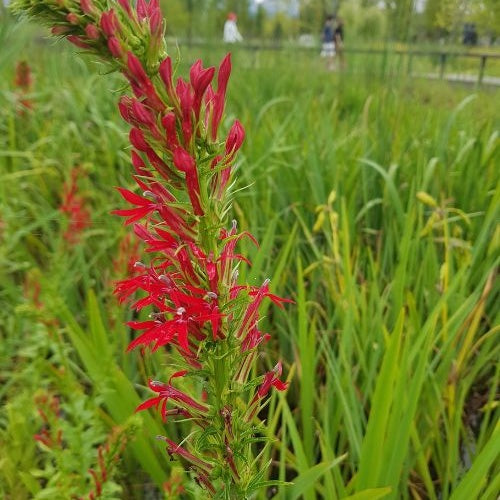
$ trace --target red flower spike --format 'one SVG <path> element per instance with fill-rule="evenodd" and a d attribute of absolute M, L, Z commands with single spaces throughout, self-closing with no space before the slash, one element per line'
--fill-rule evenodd
<path fill-rule="evenodd" d="M 26 92 L 30 92 L 32 84 L 31 68 L 26 61 L 19 61 L 16 65 L 15 72 L 14 85 L 19 88 Z"/>
<path fill-rule="evenodd" d="M 92 469 L 90 469 L 88 470 L 89 474 L 93 477 L 95 483 L 96 493 L 97 497 L 101 496 L 102 490 L 102 484 L 98 477 L 96 472 Z"/>
<path fill-rule="evenodd" d="M 98 449 L 98 462 L 101 473 L 102 481 L 106 481 L 107 476 L 107 472 L 104 460 L 103 451 L 103 449 L 101 445 Z"/>
<path fill-rule="evenodd" d="M 204 211 L 213 210 L 206 218 L 209 234 L 218 234 L 225 211 L 225 189 L 230 180 L 234 158 L 244 142 L 245 132 L 239 120 L 232 125 L 227 138 L 217 139 L 223 115 L 231 67 L 231 57 L 228 53 L 217 68 L 204 68 L 201 60 L 194 62 L 189 73 L 189 82 L 180 78 L 174 83 L 171 58 L 158 61 L 158 54 L 164 53 L 163 23 L 158 0 L 118 0 L 118 6 L 101 13 L 103 3 L 95 0 L 76 0 L 82 7 L 70 14 L 62 7 L 66 0 L 55 0 L 63 13 L 59 22 L 66 28 L 68 23 L 78 26 L 80 36 L 71 36 L 70 41 L 82 48 L 99 52 L 119 68 L 129 81 L 135 98 L 123 98 L 119 104 L 121 116 L 130 124 L 131 160 L 136 173 L 134 179 L 140 189 L 139 194 L 120 187 L 120 193 L 129 205 L 113 213 L 126 217 L 126 224 L 133 224 L 136 238 L 144 247 L 144 264 L 137 262 L 131 275 L 117 284 L 115 292 L 121 302 L 128 300 L 136 310 L 151 309 L 150 321 L 132 321 L 127 325 L 136 331 L 127 349 L 155 350 L 168 345 L 184 358 L 167 383 L 150 382 L 152 397 L 138 406 L 137 411 L 155 407 L 165 420 L 167 415 L 180 415 L 192 420 L 204 430 L 209 424 L 210 405 L 199 398 L 201 387 L 197 389 L 195 399 L 172 386 L 172 380 L 205 370 L 199 350 L 208 341 L 220 342 L 227 333 L 237 343 L 240 356 L 227 380 L 246 383 L 260 344 L 270 336 L 258 330 L 259 306 L 266 297 L 281 307 L 285 300 L 270 293 L 267 280 L 261 287 L 237 286 L 237 265 L 244 257 L 236 253 L 235 246 L 243 234 L 238 234 L 235 227 L 228 231 L 220 231 L 219 241 L 206 242 Z M 169 454 L 177 454 L 190 468 L 200 484 L 215 494 L 216 488 L 211 484 L 210 475 L 217 462 L 215 454 L 177 444 L 165 438 Z M 234 441 L 242 429 L 232 428 L 230 404 L 228 413 L 223 415 L 225 427 L 217 454 L 237 483 L 242 472 L 238 468 L 246 457 L 237 456 L 238 446 Z M 259 410 L 259 402 L 271 389 L 284 390 L 288 385 L 280 379 L 282 368 L 280 363 L 262 377 L 246 415 Z M 98 465 L 95 469 L 96 497 L 101 493 L 96 480 L 105 481 L 104 456 L 99 449 Z M 139 37 L 132 53 L 128 51 L 124 25 Z M 209 380 L 205 382 L 210 395 L 213 382 Z M 204 170 L 213 167 L 209 181 Z M 217 478 L 217 488 L 226 480 Z M 217 76 L 217 86 L 212 82 Z"/>
<path fill-rule="evenodd" d="M 63 235 L 64 239 L 71 245 L 78 243 L 83 232 L 87 228 L 91 225 L 90 212 L 85 206 L 85 200 L 78 193 L 77 179 L 80 173 L 78 169 L 74 169 L 71 174 L 71 181 L 65 184 L 62 200 L 59 210 L 63 213 L 67 215 L 69 219 L 69 223 L 67 228 Z"/>
<path fill-rule="evenodd" d="M 197 173 L 195 160 L 190 156 L 188 152 L 181 148 L 177 148 L 174 152 L 173 158 L 174 164 L 178 169 L 186 174 L 186 181 L 188 193 L 195 215 L 202 216 L 204 212 L 200 204 L 200 188 Z"/>

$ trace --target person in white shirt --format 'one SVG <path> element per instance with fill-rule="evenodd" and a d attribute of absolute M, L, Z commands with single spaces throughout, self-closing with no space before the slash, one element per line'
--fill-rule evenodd
<path fill-rule="evenodd" d="M 227 17 L 227 19 L 224 25 L 223 40 L 227 43 L 232 43 L 239 42 L 243 40 L 243 38 L 239 31 L 236 23 L 237 19 L 237 15 L 233 12 L 230 12 Z"/>

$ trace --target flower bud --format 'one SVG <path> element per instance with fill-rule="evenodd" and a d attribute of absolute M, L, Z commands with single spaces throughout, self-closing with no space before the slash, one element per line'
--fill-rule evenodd
<path fill-rule="evenodd" d="M 78 25 L 80 22 L 80 18 L 74 13 L 71 12 L 67 14 L 66 18 L 69 23 L 73 25 Z"/>
<path fill-rule="evenodd" d="M 233 155 L 241 146 L 244 140 L 245 136 L 245 131 L 243 127 L 240 122 L 236 120 L 231 128 L 227 138 L 225 146 L 225 150 L 227 155 Z"/>
<path fill-rule="evenodd" d="M 145 139 L 143 133 L 140 129 L 136 128 L 132 128 L 130 131 L 129 136 L 130 141 L 135 148 L 140 151 L 146 152 L 152 149 Z"/>
<path fill-rule="evenodd" d="M 100 37 L 100 33 L 97 27 L 93 24 L 89 24 L 85 27 L 85 31 L 88 38 L 94 40 L 98 40 Z"/>
<path fill-rule="evenodd" d="M 114 9 L 110 9 L 110 10 L 102 13 L 100 21 L 100 26 L 103 31 L 108 37 L 113 36 L 116 32 L 119 26 L 119 22 L 115 14 Z"/>
<path fill-rule="evenodd" d="M 80 7 L 83 12 L 88 15 L 92 15 L 96 13 L 97 11 L 94 4 L 92 0 L 80 0 Z"/>
<path fill-rule="evenodd" d="M 108 40 L 107 44 L 111 54 L 115 57 L 119 59 L 122 59 L 124 54 L 120 43 L 116 37 L 112 36 L 111 35 Z"/>
<path fill-rule="evenodd" d="M 68 26 L 54 26 L 51 30 L 51 32 L 52 34 L 57 36 L 66 34 L 67 33 L 71 30 L 70 29 Z"/>
<path fill-rule="evenodd" d="M 85 42 L 79 37 L 74 35 L 69 35 L 68 37 L 67 35 L 67 40 L 74 45 L 80 48 L 85 49 L 92 49 L 92 46 Z"/>

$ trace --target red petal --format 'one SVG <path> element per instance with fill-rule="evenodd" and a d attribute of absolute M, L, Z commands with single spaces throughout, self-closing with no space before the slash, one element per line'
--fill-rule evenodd
<path fill-rule="evenodd" d="M 144 410 L 150 408 L 151 406 L 158 405 L 163 398 L 164 397 L 158 396 L 145 401 L 136 408 L 135 411 L 136 412 Z"/>
<path fill-rule="evenodd" d="M 135 205 L 141 206 L 145 206 L 151 203 L 148 199 L 142 197 L 124 188 L 119 187 L 115 188 L 117 189 L 125 200 Z"/>

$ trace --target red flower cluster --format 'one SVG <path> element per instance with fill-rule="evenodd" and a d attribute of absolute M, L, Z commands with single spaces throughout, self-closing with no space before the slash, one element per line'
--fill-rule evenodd
<path fill-rule="evenodd" d="M 78 193 L 78 179 L 81 174 L 79 167 L 72 170 L 70 180 L 64 184 L 63 190 L 62 201 L 59 210 L 68 217 L 68 225 L 63 234 L 64 239 L 71 245 L 75 245 L 79 242 L 84 230 L 91 226 L 90 212 L 85 205 L 85 199 Z"/>
<path fill-rule="evenodd" d="M 133 146 L 132 160 L 136 173 L 134 178 L 143 195 L 118 187 L 123 198 L 133 206 L 113 212 L 127 218 L 126 223 L 133 224 L 135 233 L 144 243 L 146 251 L 152 255 L 151 264 L 136 263 L 137 274 L 117 284 L 115 291 L 121 302 L 142 291 L 141 297 L 132 304 L 136 311 L 150 306 L 155 310 L 147 320 L 128 322 L 129 327 L 140 332 L 127 349 L 149 346 L 153 352 L 165 346 L 171 346 L 182 356 L 188 369 L 181 372 L 183 376 L 190 370 L 203 370 L 207 343 L 223 341 L 229 337 L 239 342 L 239 358 L 230 380 L 239 386 L 245 385 L 259 344 L 270 337 L 258 330 L 260 303 L 267 297 L 280 306 L 286 301 L 270 293 L 267 279 L 261 287 L 237 285 L 237 262 L 247 260 L 235 252 L 237 241 L 250 234 L 237 232 L 236 223 L 228 230 L 220 226 L 217 202 L 224 203 L 234 159 L 244 140 L 244 129 L 238 121 L 233 124 L 223 145 L 223 154 L 218 154 L 217 134 L 223 111 L 231 64 L 229 55 L 224 58 L 217 72 L 217 90 L 212 89 L 212 81 L 216 73 L 215 68 L 203 68 L 201 61 L 195 62 L 191 69 L 189 82 L 180 78 L 174 83 L 172 75 L 172 61 L 168 57 L 160 63 L 159 71 L 163 86 L 155 87 L 137 58 L 129 52 L 125 72 L 134 90 L 135 97 L 122 97 L 119 106 L 122 117 L 131 124 L 130 141 Z M 203 403 L 167 383 L 149 381 L 149 388 L 158 394 L 140 405 L 137 411 L 156 406 L 164 419 L 169 415 L 178 415 L 189 419 L 206 429 L 211 418 L 211 405 Z M 185 449 L 168 441 L 168 453 L 179 455 L 197 471 L 198 481 L 211 491 L 213 487 L 209 479 L 211 466 Z M 283 391 L 287 385 L 280 381 L 281 367 L 280 363 L 276 369 L 266 375 L 249 407 L 247 417 L 249 422 L 259 407 L 258 403 L 272 387 Z M 224 453 L 235 478 L 239 478 L 231 446 L 228 441 L 224 446 Z M 153 169 L 167 182 L 168 188 L 151 173 Z M 230 416 L 225 425 L 232 425 Z"/>
<path fill-rule="evenodd" d="M 57 396 L 45 394 L 36 395 L 35 400 L 35 404 L 38 413 L 43 423 L 42 427 L 38 433 L 34 435 L 34 439 L 39 442 L 50 448 L 62 447 L 62 430 L 57 424 L 61 414 L 59 400 Z"/>
<path fill-rule="evenodd" d="M 119 427 L 114 427 L 105 444 L 98 447 L 97 454 L 97 467 L 88 470 L 94 484 L 92 489 L 87 496 L 87 500 L 93 500 L 103 497 L 103 488 L 106 482 L 110 480 L 116 465 L 119 461 L 127 443 L 128 439 L 126 432 Z M 78 500 L 84 500 L 83 496 Z"/>
<path fill-rule="evenodd" d="M 33 102 L 27 95 L 32 92 L 32 87 L 33 81 L 31 69 L 26 61 L 19 61 L 16 66 L 14 81 L 14 85 L 16 89 L 19 103 L 24 109 L 19 109 L 19 114 L 24 114 L 25 110 L 33 108 Z"/>

